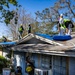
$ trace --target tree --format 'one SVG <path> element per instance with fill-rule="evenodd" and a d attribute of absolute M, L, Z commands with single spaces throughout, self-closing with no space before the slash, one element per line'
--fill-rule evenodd
<path fill-rule="evenodd" d="M 13 41 L 14 40 L 18 39 L 19 34 L 18 29 L 21 23 L 22 25 L 23 23 L 24 30 L 23 35 L 24 37 L 27 33 L 29 23 L 30 24 L 34 22 L 34 20 L 29 12 L 28 14 L 27 11 L 21 7 L 17 10 L 15 10 L 13 11 L 18 13 L 16 14 L 15 14 L 14 18 L 11 20 L 9 25 L 7 26 L 9 27 L 11 32 L 11 36 L 13 37 Z M 15 18 L 18 17 L 17 22 L 17 24 L 15 24 Z"/>
<path fill-rule="evenodd" d="M 0 15 L 2 15 L 0 18 L 0 19 L 5 20 L 3 21 L 7 24 L 10 24 L 10 20 L 13 19 L 15 13 L 14 12 L 14 11 L 9 9 L 11 4 L 14 6 L 19 7 L 21 6 L 17 4 L 19 3 L 15 0 L 0 0 Z M 1 22 L 2 22 L 2 21 L 1 20 Z"/>
<path fill-rule="evenodd" d="M 43 23 L 42 27 L 45 27 L 46 32 L 49 33 L 52 31 L 54 26 L 57 25 L 58 19 L 60 14 L 62 13 L 64 16 L 65 17 L 67 17 L 72 20 L 75 19 L 75 4 L 74 6 L 75 0 L 57 0 L 54 4 L 54 6 L 49 7 L 51 8 L 46 8 L 43 10 L 41 11 L 43 12 L 37 11 L 35 13 L 37 18 L 39 18 L 44 24 Z M 40 28 L 41 28 L 41 27 L 40 26 Z M 57 28 L 57 27 L 56 26 L 56 28 Z M 43 29 L 44 31 L 44 28 Z M 49 30 L 49 28 L 50 28 L 50 29 Z"/>
<path fill-rule="evenodd" d="M 10 61 L 5 58 L 6 57 L 0 56 L 0 73 L 2 73 L 2 69 L 8 66 L 9 62 Z"/>
<path fill-rule="evenodd" d="M 51 20 L 51 16 L 50 9 L 48 8 L 44 8 L 46 9 L 42 10 L 42 12 L 37 11 L 36 13 L 35 11 L 36 16 L 42 20 L 42 21 L 47 22 L 49 21 L 50 23 L 52 19 Z"/>
<path fill-rule="evenodd" d="M 72 21 L 74 17 L 75 19 L 75 4 L 74 6 L 75 0 L 58 0 L 54 5 L 54 7 L 55 8 L 56 7 L 58 9 L 57 11 L 64 14 L 64 16 L 65 16 L 71 19 Z M 56 6 L 55 5 L 59 5 L 57 6 Z M 66 12 L 66 10 L 67 10 L 67 11 Z"/>
<path fill-rule="evenodd" d="M 42 10 L 42 12 L 37 11 L 35 14 L 36 14 L 37 18 L 39 18 L 41 21 L 40 25 L 39 26 L 39 27 L 41 31 L 39 32 L 43 33 L 47 33 L 47 34 L 51 32 L 52 32 L 52 30 L 54 26 L 55 23 L 54 23 L 56 20 L 56 16 L 52 14 L 55 14 L 53 13 L 52 13 L 52 9 L 50 8 L 44 8 L 46 9 Z"/>

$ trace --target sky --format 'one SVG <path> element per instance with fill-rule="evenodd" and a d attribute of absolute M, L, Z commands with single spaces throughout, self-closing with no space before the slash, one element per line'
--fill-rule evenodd
<path fill-rule="evenodd" d="M 51 6 L 53 6 L 53 5 L 56 0 L 17 0 L 20 5 L 22 5 L 22 6 L 28 13 L 32 13 L 31 14 L 35 19 L 35 13 L 36 11 L 40 11 L 40 13 L 43 9 L 48 8 Z M 8 36 L 11 35 L 7 32 L 8 30 L 7 25 L 6 27 L 4 23 L 0 23 L 0 37 L 4 36 Z M 11 5 L 10 8 L 13 8 Z"/>
<path fill-rule="evenodd" d="M 48 8 L 51 6 L 53 6 L 53 5 L 56 0 L 16 0 L 20 3 L 18 4 L 21 4 L 23 8 L 24 8 L 29 12 L 33 15 L 31 16 L 35 16 L 35 12 L 38 11 L 40 11 L 40 13 L 43 9 Z"/>

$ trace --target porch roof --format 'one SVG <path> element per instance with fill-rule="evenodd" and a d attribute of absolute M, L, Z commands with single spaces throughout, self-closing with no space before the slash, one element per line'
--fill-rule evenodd
<path fill-rule="evenodd" d="M 16 44 L 16 42 L 14 41 L 10 42 L 0 42 L 0 46 L 4 47 L 9 46 L 17 45 Z"/>

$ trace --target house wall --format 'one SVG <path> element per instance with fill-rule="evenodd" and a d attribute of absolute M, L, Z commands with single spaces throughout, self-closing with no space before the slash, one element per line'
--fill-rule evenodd
<path fill-rule="evenodd" d="M 22 70 L 22 74 L 25 75 L 26 75 L 25 72 L 25 53 L 23 52 L 14 52 L 14 62 L 15 70 L 17 66 L 21 66 Z"/>
<path fill-rule="evenodd" d="M 23 52 L 16 51 L 18 52 L 13 52 L 14 56 L 13 54 L 14 57 L 13 62 L 15 70 L 16 70 L 17 65 L 18 66 L 21 66 L 22 68 L 22 74 L 25 75 L 26 75 L 25 72 L 25 53 Z M 3 56 L 6 57 L 6 56 L 9 52 L 9 50 L 3 49 Z"/>
<path fill-rule="evenodd" d="M 75 75 L 75 58 L 74 57 L 64 57 L 64 56 L 51 56 L 50 55 L 47 57 L 47 55 L 43 55 L 49 59 L 47 61 L 51 59 L 52 64 L 50 65 L 48 63 L 45 66 L 49 65 L 48 66 L 51 66 L 52 68 L 50 69 L 52 71 L 50 72 L 51 74 L 50 75 Z M 43 68 L 42 66 L 44 66 L 44 64 L 42 63 L 42 59 L 44 59 L 42 58 L 42 54 L 40 55 L 40 54 L 35 54 L 33 56 L 35 63 L 36 68 L 39 68 L 42 69 Z M 45 69 L 48 69 L 48 68 L 45 68 Z M 51 57 L 52 57 L 52 60 Z M 48 57 L 49 57 L 49 58 Z M 46 59 L 46 58 L 45 59 Z M 45 60 L 46 61 L 46 60 Z"/>
<path fill-rule="evenodd" d="M 40 67 L 41 65 L 40 66 L 41 60 L 41 55 L 39 54 L 35 54 L 37 55 L 33 55 L 35 56 L 34 61 L 35 59 L 35 67 Z"/>
<path fill-rule="evenodd" d="M 46 70 L 51 70 L 49 71 L 50 73 L 48 74 L 53 75 L 71 75 L 73 74 L 69 74 L 69 58 L 68 57 L 60 56 L 55 56 L 47 55 L 43 54 L 45 55 L 40 54 L 42 55 L 38 54 L 32 54 L 32 56 L 35 62 L 35 66 L 37 70 L 38 69 L 41 70 L 39 69 L 43 70 L 41 69 Z M 70 66 L 71 68 L 71 65 Z M 70 71 L 70 73 L 71 73 L 71 72 Z M 75 74 L 75 73 L 74 72 L 74 74 Z"/>
<path fill-rule="evenodd" d="M 59 56 L 55 56 L 42 54 L 41 54 L 33 53 L 31 56 L 31 58 L 34 62 L 35 68 L 37 68 L 44 69 L 42 68 L 47 69 L 51 70 L 50 71 L 50 75 L 75 75 L 75 58 L 73 57 L 68 58 L 70 57 Z M 21 66 L 22 67 L 22 71 L 23 75 L 27 75 L 26 70 L 25 72 L 26 64 L 26 53 L 22 52 L 14 52 L 14 63 L 15 69 L 17 66 Z M 3 56 L 7 56 L 5 55 L 9 52 L 5 50 L 4 49 Z"/>
<path fill-rule="evenodd" d="M 40 67 L 41 60 L 40 56 L 41 58 L 40 54 L 36 54 L 35 52 L 35 54 L 29 53 L 30 59 L 34 64 L 35 67 Z"/>
<path fill-rule="evenodd" d="M 70 57 L 69 60 L 69 75 L 75 75 L 75 57 Z"/>
<path fill-rule="evenodd" d="M 67 75 L 66 70 L 66 57 L 58 56 L 53 56 L 53 75 Z"/>
<path fill-rule="evenodd" d="M 30 59 L 34 61 L 34 64 L 36 68 L 43 68 L 48 67 L 49 68 L 52 64 L 52 56 L 51 55 L 47 55 L 34 53 L 30 55 L 29 53 L 30 56 Z"/>
<path fill-rule="evenodd" d="M 32 54 L 31 59 L 35 61 L 34 66 L 35 64 L 35 69 L 39 71 L 44 71 L 45 71 L 45 72 L 49 70 L 50 74 L 49 72 L 49 75 L 52 75 L 52 67 L 51 69 L 52 66 L 50 62 L 51 56 L 39 54 Z M 37 75 L 39 75 L 38 73 Z M 52 61 L 51 60 L 51 62 L 52 62 Z M 44 72 L 42 72 L 42 73 L 43 73 Z"/>

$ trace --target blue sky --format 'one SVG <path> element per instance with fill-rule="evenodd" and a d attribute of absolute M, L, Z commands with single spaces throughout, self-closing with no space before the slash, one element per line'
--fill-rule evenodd
<path fill-rule="evenodd" d="M 22 6 L 26 11 L 27 9 L 27 12 L 32 14 L 33 17 L 35 17 L 35 12 L 39 10 L 41 12 L 43 9 L 48 8 L 51 6 L 53 6 L 53 5 L 56 0 L 17 0 L 20 5 L 22 5 Z M 0 38 L 2 35 L 6 36 L 11 35 L 6 31 L 8 30 L 4 23 L 0 23 Z M 12 9 L 12 6 L 11 7 Z"/>
<path fill-rule="evenodd" d="M 0 23 L 0 37 L 5 36 L 9 35 L 8 34 L 8 33 L 7 30 L 8 32 L 8 28 L 4 23 Z M 6 34 L 6 32 L 7 32 L 7 33 Z"/>
<path fill-rule="evenodd" d="M 21 6 L 26 9 L 28 13 L 29 12 L 33 15 L 31 16 L 35 16 L 35 12 L 39 10 L 41 12 L 43 9 L 48 8 L 51 6 L 53 6 L 53 5 L 56 0 L 16 0 L 20 3 L 19 4 L 23 5 Z"/>

